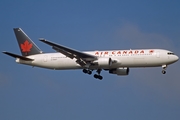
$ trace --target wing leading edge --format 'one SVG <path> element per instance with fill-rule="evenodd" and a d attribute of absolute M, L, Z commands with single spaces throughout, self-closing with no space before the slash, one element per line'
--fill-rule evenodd
<path fill-rule="evenodd" d="M 74 58 L 78 59 L 75 61 L 82 66 L 88 65 L 86 64 L 93 62 L 91 61 L 97 60 L 97 57 L 86 53 L 81 52 L 77 50 L 70 48 L 67 47 L 62 45 L 51 42 L 44 39 L 40 39 L 40 41 L 41 41 L 51 46 L 52 46 L 52 48 L 58 52 L 59 52 L 72 59 Z"/>

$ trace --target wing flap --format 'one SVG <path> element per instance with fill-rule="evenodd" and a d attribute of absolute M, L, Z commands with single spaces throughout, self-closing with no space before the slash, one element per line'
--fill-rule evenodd
<path fill-rule="evenodd" d="M 59 52 L 63 54 L 72 59 L 76 57 L 77 56 L 75 56 L 72 54 L 68 52 L 63 50 L 64 49 L 60 49 L 57 47 L 53 46 L 52 48 L 58 52 Z"/>

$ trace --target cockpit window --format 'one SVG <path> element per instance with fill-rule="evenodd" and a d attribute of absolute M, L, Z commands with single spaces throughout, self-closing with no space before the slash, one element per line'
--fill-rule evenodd
<path fill-rule="evenodd" d="M 170 52 L 166 53 L 169 55 L 174 55 L 174 53 Z"/>

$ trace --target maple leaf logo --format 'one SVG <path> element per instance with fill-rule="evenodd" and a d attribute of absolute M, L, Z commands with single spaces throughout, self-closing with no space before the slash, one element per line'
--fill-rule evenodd
<path fill-rule="evenodd" d="M 26 40 L 23 44 L 19 45 L 21 46 L 22 52 L 30 52 L 31 47 L 32 49 L 32 44 L 27 41 L 29 40 Z"/>

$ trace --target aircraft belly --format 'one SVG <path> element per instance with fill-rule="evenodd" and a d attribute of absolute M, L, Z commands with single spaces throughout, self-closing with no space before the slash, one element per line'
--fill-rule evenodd
<path fill-rule="evenodd" d="M 68 58 L 64 57 L 62 58 L 53 56 L 52 58 L 52 56 L 48 57 L 48 55 L 44 55 L 46 56 L 36 58 L 35 61 L 32 62 L 32 66 L 34 66 L 50 69 L 79 69 L 80 67 L 75 61 L 75 60 Z"/>
<path fill-rule="evenodd" d="M 142 56 L 127 56 L 129 57 L 120 58 L 121 66 L 122 67 L 147 67 L 156 66 L 160 66 L 160 63 L 157 63 L 157 58 L 150 56 L 152 57 Z"/>
<path fill-rule="evenodd" d="M 56 69 L 60 69 L 58 70 L 63 69 L 77 69 L 81 68 L 81 66 L 75 62 L 75 60 L 67 58 L 66 60 L 59 60 L 55 63 Z"/>

